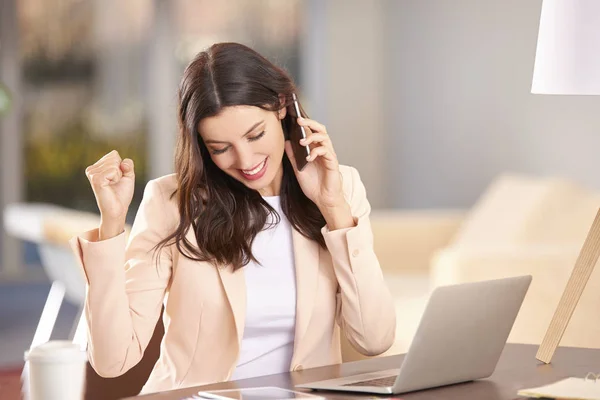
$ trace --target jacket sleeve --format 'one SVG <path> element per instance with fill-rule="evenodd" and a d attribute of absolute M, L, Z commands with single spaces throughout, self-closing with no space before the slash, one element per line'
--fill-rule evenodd
<path fill-rule="evenodd" d="M 170 233 L 165 214 L 165 199 L 158 182 L 151 181 L 147 185 L 127 243 L 124 233 L 108 240 L 98 241 L 98 230 L 96 229 L 71 239 L 70 244 L 84 272 L 87 282 L 85 309 L 88 332 L 88 353 L 91 364 L 100 376 L 113 377 L 121 375 L 134 366 L 140 361 L 151 337 L 160 314 L 163 300 L 171 276 L 172 258 L 168 246 L 159 253 L 154 251 L 154 246 Z"/>
<path fill-rule="evenodd" d="M 394 341 L 396 326 L 396 316 L 393 299 L 385 283 L 379 262 L 373 248 L 373 237 L 369 219 L 370 205 L 366 197 L 366 191 L 355 168 L 350 168 L 351 185 L 349 201 L 356 226 L 351 228 L 330 231 L 325 227 L 323 233 L 327 247 L 332 257 L 334 271 L 339 284 L 339 292 L 337 296 L 337 321 L 348 340 L 356 350 L 365 355 L 378 355 L 390 348 Z"/>

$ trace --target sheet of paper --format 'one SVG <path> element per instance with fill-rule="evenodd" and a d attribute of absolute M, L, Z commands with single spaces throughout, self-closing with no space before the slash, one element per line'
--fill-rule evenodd
<path fill-rule="evenodd" d="M 535 388 L 523 389 L 518 391 L 518 395 L 539 398 L 543 397 L 552 398 L 584 400 L 600 400 L 600 382 L 593 379 L 573 378 L 569 378 L 547 385 Z"/>

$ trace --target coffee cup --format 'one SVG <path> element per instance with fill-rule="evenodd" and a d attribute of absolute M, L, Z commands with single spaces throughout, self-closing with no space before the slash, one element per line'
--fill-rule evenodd
<path fill-rule="evenodd" d="M 81 346 L 70 341 L 49 341 L 25 352 L 26 367 L 28 371 L 25 375 L 28 382 L 25 382 L 26 398 L 30 400 L 79 400 L 83 399 L 85 387 L 85 379 L 87 356 Z"/>

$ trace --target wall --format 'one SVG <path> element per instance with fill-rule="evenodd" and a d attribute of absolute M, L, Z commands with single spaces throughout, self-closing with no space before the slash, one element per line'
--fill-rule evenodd
<path fill-rule="evenodd" d="M 505 171 L 568 177 L 594 188 L 600 189 L 600 97 L 531 95 L 530 89 L 541 6 L 541 0 L 507 0 L 502 2 L 486 0 L 411 0 L 351 1 L 331 0 L 319 9 L 314 0 L 307 2 L 314 17 L 307 20 L 309 24 L 306 54 L 312 58 L 311 78 L 317 76 L 318 88 L 312 88 L 313 103 L 318 104 L 341 161 L 356 166 L 360 171 L 374 206 L 410 208 L 470 207 L 494 177 Z"/>
<path fill-rule="evenodd" d="M 389 90 L 385 92 L 389 144 L 388 151 L 391 185 L 391 204 L 398 207 L 463 207 L 471 205 L 494 176 L 504 171 L 567 176 L 587 185 L 600 189 L 600 177 L 597 153 L 600 148 L 600 97 L 531 95 L 530 90 L 541 5 L 541 1 L 510 0 L 501 2 L 474 0 L 422 0 L 418 1 L 388 1 L 386 16 L 386 75 Z"/>

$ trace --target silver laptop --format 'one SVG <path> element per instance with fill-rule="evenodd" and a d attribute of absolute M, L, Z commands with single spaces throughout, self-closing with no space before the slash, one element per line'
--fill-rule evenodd
<path fill-rule="evenodd" d="M 463 382 L 489 377 L 493 373 L 504 347 L 531 281 L 531 275 L 439 287 L 432 293 L 410 348 L 398 368 L 388 370 L 302 384 L 296 387 L 314 389 L 387 394 L 396 394 Z"/>

